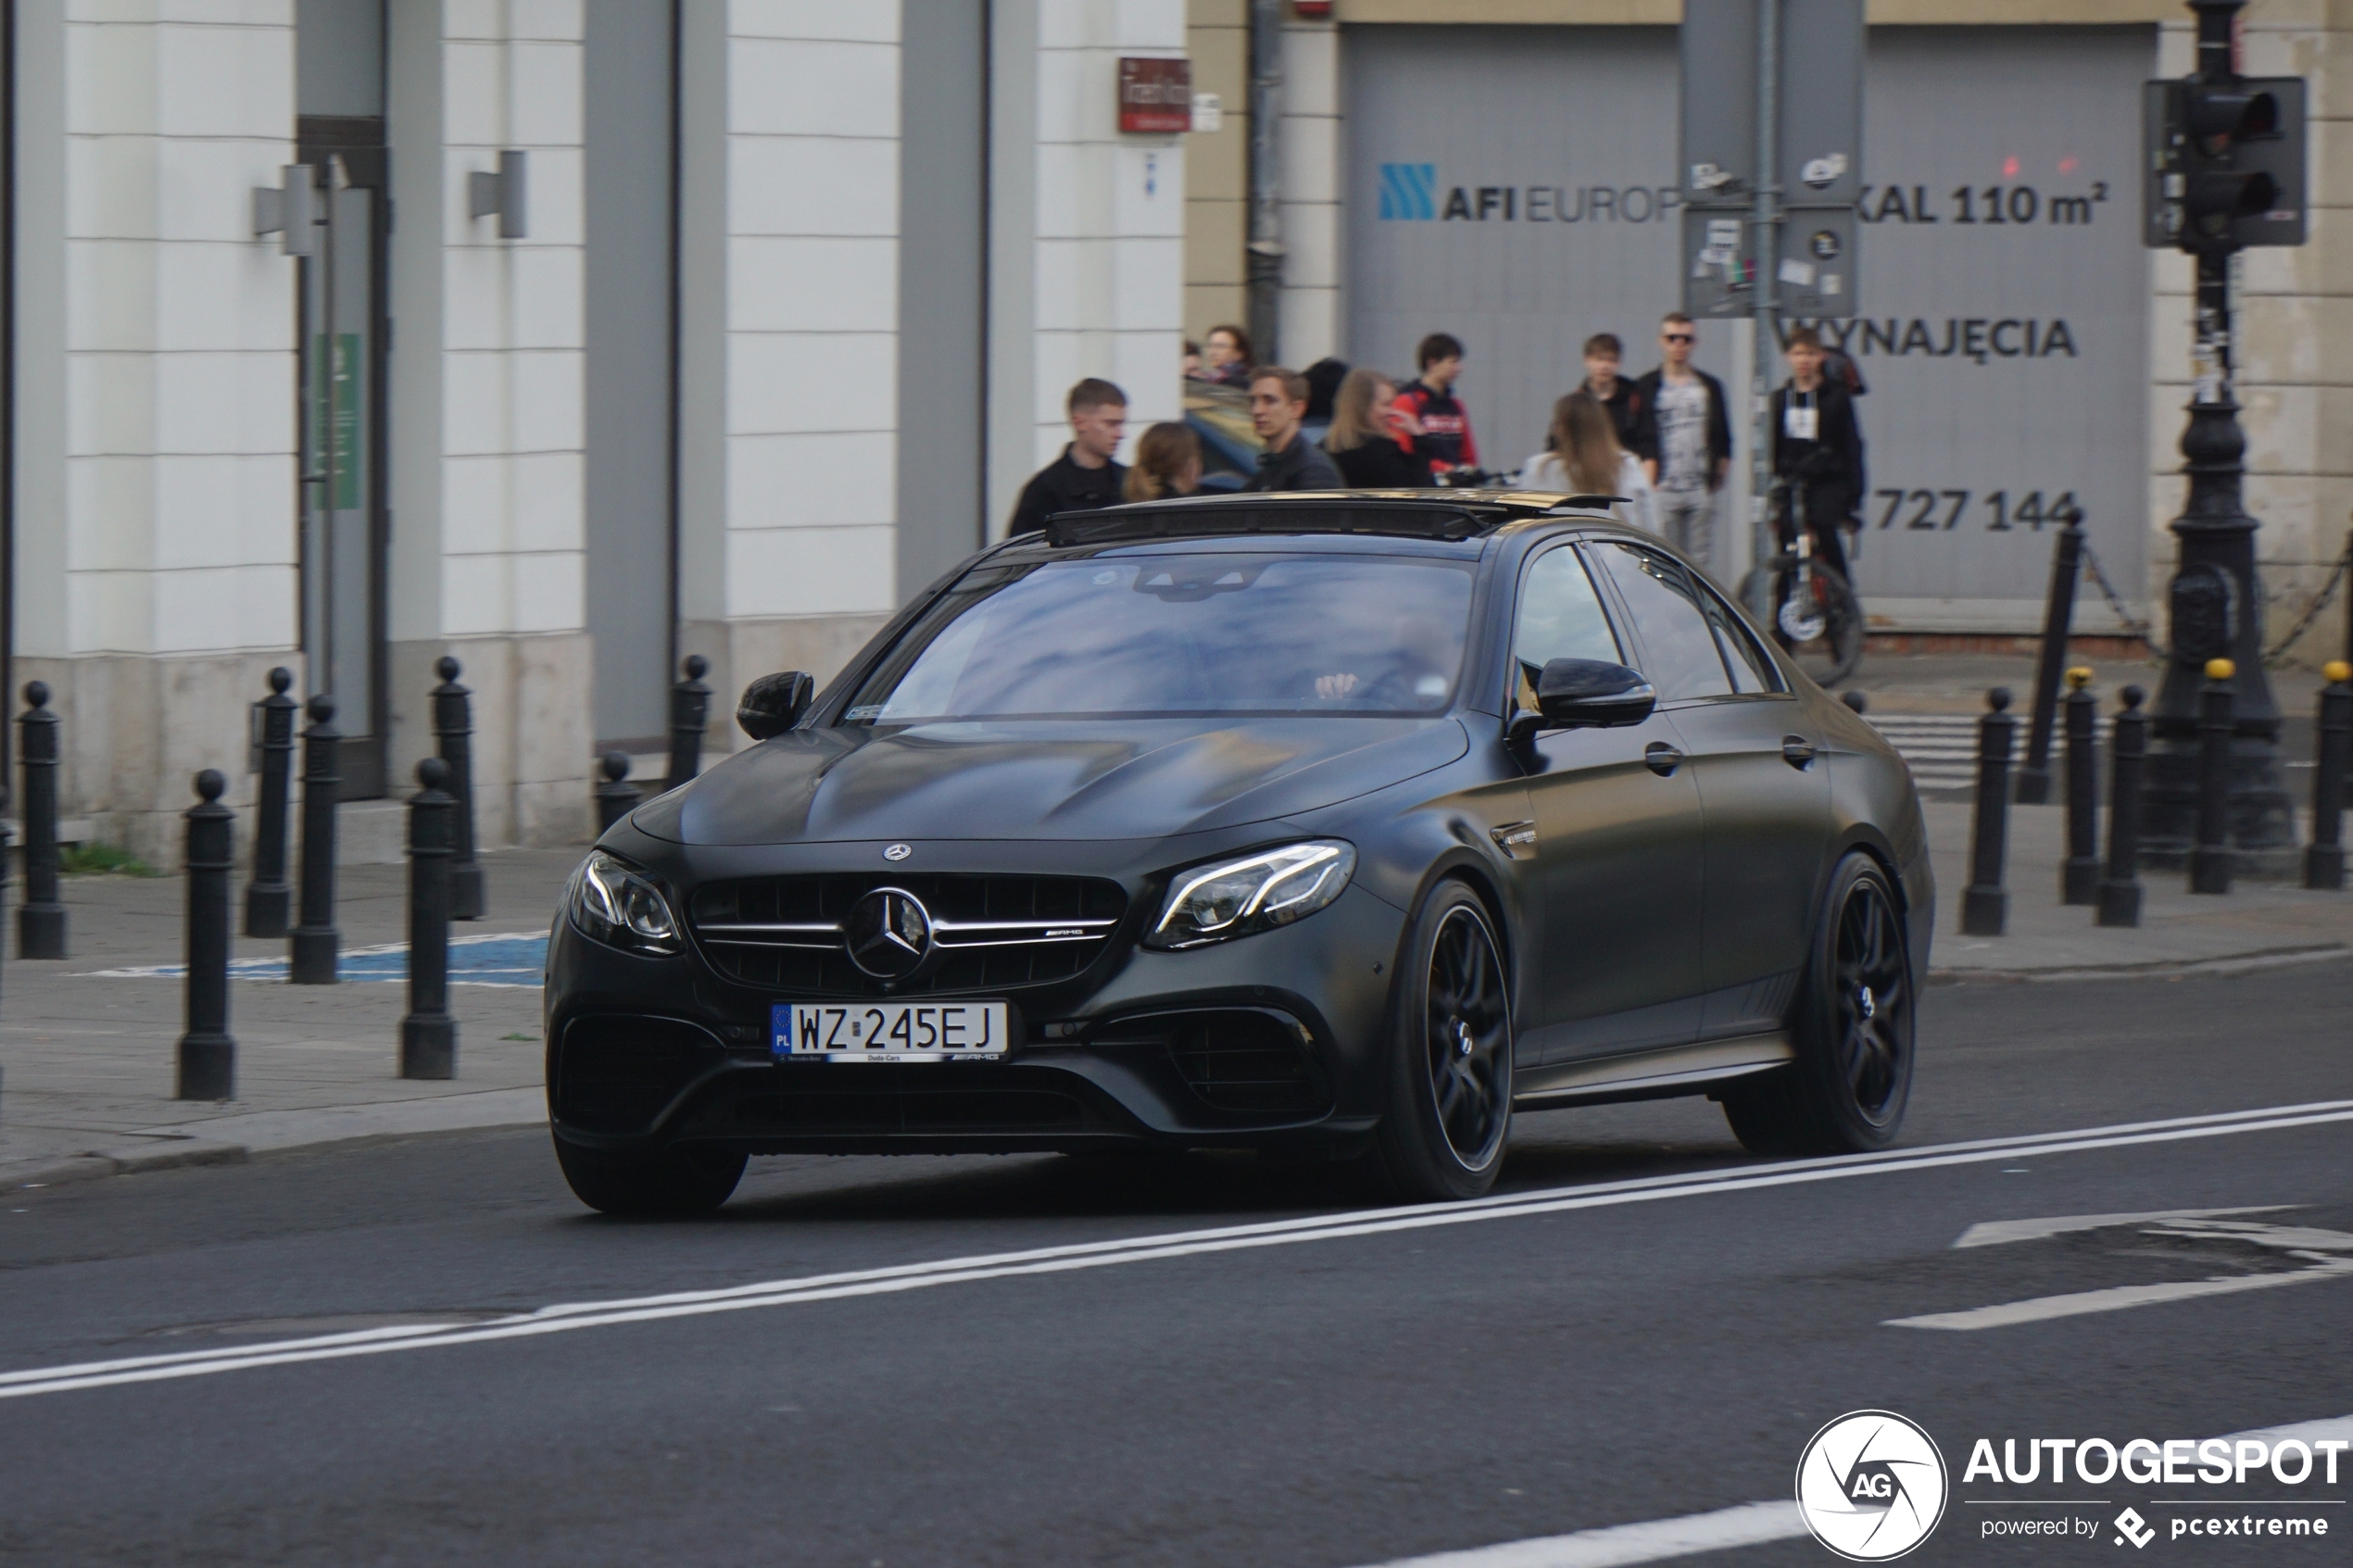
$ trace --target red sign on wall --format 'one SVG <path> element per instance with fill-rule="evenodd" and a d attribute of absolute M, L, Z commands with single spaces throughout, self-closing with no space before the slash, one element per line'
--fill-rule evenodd
<path fill-rule="evenodd" d="M 1182 58 L 1123 57 L 1119 61 L 1119 129 L 1122 132 L 1169 133 L 1189 132 L 1191 127 L 1191 94 L 1189 60 Z"/>

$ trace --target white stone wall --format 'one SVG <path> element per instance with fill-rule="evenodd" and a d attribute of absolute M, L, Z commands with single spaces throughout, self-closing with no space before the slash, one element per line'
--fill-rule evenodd
<path fill-rule="evenodd" d="M 1339 25 L 1331 21 L 1308 21 L 1293 16 L 1286 19 L 1283 36 L 1283 80 L 1278 130 L 1281 232 L 1286 251 L 1279 296 L 1279 353 L 1295 370 L 1339 353 L 1341 345 L 1342 131 Z"/>
<path fill-rule="evenodd" d="M 1085 376 L 1104 376 L 1128 393 L 1130 438 L 1150 422 L 1181 415 L 1185 188 L 1182 137 L 1123 135 L 1117 130 L 1117 59 L 1123 56 L 1183 56 L 1187 45 L 1184 0 L 1038 0 L 1036 44 L 1032 407 L 1034 466 L 1052 460 L 1069 437 L 1063 404 L 1070 385 Z M 1018 345 L 1002 345 L 994 352 L 1019 352 Z M 999 222 L 1015 218 L 1000 208 Z"/>

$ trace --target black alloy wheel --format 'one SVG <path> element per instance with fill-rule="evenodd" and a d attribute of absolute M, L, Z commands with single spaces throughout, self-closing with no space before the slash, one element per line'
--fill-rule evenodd
<path fill-rule="evenodd" d="M 712 1148 L 684 1148 L 626 1152 L 593 1148 L 572 1143 L 559 1135 L 554 1140 L 560 1166 L 573 1194 L 586 1206 L 615 1216 L 678 1218 L 705 1214 L 721 1208 L 736 1187 L 748 1161 L 745 1154 Z"/>
<path fill-rule="evenodd" d="M 1454 1200 L 1480 1196 L 1491 1186 L 1502 1165 L 1511 1116 L 1513 1034 L 1508 985 L 1499 946 L 1482 904 L 1466 886 L 1450 881 L 1432 892 L 1417 922 L 1412 945 L 1413 965 L 1403 973 L 1389 1114 L 1383 1120 L 1376 1146 L 1379 1168 L 1393 1194 L 1410 1200 Z"/>
<path fill-rule="evenodd" d="M 1877 863 L 1860 852 L 1848 854 L 1833 872 L 1790 1026 L 1797 1059 L 1790 1068 L 1723 1093 L 1725 1113 L 1744 1147 L 1758 1154 L 1807 1155 L 1867 1152 L 1888 1147 L 1896 1137 L 1906 1108 L 1914 1059 L 1915 986 L 1903 919 L 1890 882 Z"/>

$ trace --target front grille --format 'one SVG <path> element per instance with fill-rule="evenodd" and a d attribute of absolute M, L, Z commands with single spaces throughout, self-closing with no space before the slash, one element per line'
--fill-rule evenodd
<path fill-rule="evenodd" d="M 1318 1113 L 1332 1101 L 1328 1081 L 1305 1030 L 1290 1015 L 1265 1009 L 1218 1009 L 1134 1017 L 1108 1024 L 1089 1036 L 1089 1044 L 1156 1046 L 1165 1051 L 1188 1085 L 1203 1102 L 1220 1110 L 1266 1114 Z"/>
<path fill-rule="evenodd" d="M 557 1111 L 561 1122 L 585 1131 L 618 1135 L 643 1131 L 702 1067 L 721 1058 L 721 1047 L 708 1033 L 686 1023 L 656 1018 L 596 1016 L 574 1019 L 564 1030 L 557 1067 Z"/>
<path fill-rule="evenodd" d="M 721 971 L 737 981 L 786 994 L 879 997 L 886 987 L 849 961 L 839 924 L 858 898 L 877 887 L 895 887 L 913 895 L 930 914 L 940 957 L 926 973 L 891 988 L 890 996 L 1002 991 L 1069 979 L 1102 954 L 1126 906 L 1120 884 L 1104 879 L 1035 875 L 826 873 L 714 883 L 695 891 L 689 917 L 705 952 Z"/>

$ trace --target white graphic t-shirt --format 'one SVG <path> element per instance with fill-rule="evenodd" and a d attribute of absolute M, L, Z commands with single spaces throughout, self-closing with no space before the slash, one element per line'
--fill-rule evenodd
<path fill-rule="evenodd" d="M 1680 385 L 1662 377 L 1657 392 L 1656 420 L 1659 436 L 1659 489 L 1680 492 L 1707 489 L 1709 480 L 1706 438 L 1707 388 L 1698 378 Z"/>

